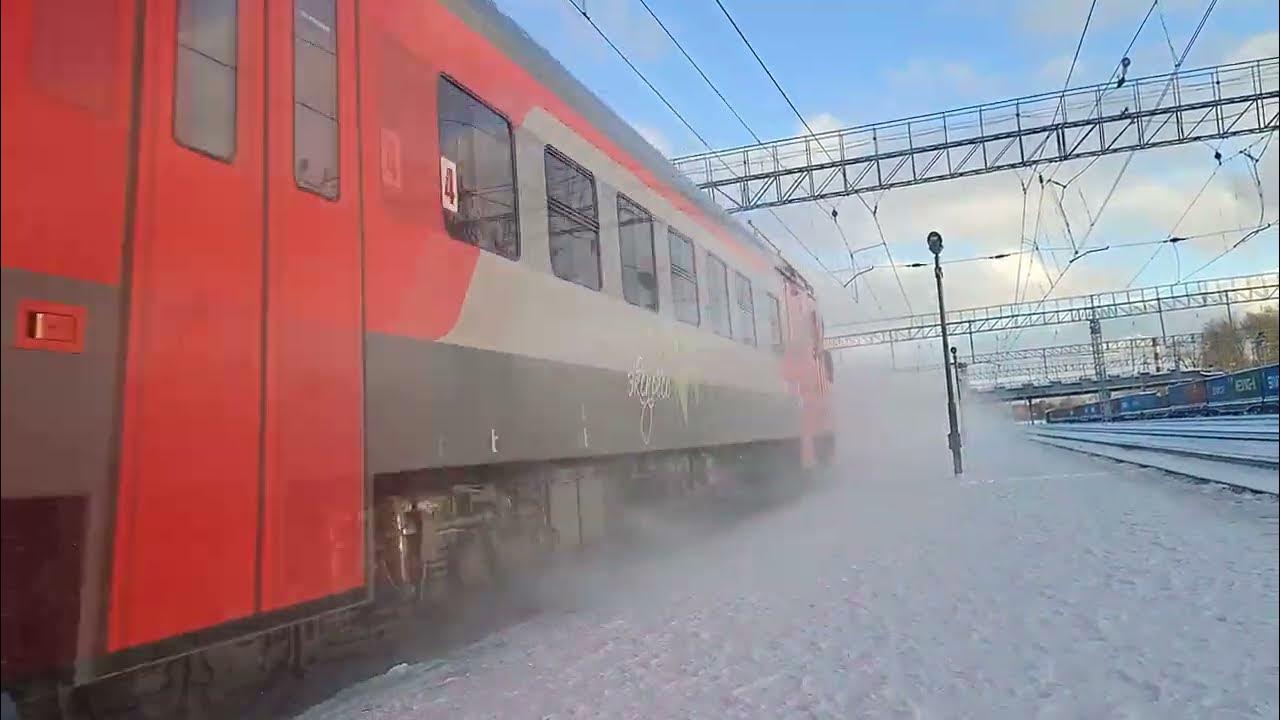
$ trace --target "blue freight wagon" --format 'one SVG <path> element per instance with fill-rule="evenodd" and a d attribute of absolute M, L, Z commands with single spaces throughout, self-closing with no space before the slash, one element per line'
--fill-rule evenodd
<path fill-rule="evenodd" d="M 1127 419 L 1143 417 L 1163 406 L 1163 399 L 1155 391 L 1124 396 L 1118 399 L 1118 415 Z"/>
<path fill-rule="evenodd" d="M 1247 369 L 1223 376 L 1212 378 L 1206 381 L 1207 404 L 1211 414 L 1222 414 L 1275 412 L 1276 400 L 1276 382 L 1277 365 Z"/>
<path fill-rule="evenodd" d="M 1274 414 L 1280 411 L 1280 365 L 1271 365 L 1262 369 L 1263 380 L 1260 412 Z"/>

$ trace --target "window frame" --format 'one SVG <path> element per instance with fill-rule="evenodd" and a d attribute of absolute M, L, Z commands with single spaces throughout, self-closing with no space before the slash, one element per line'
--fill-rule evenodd
<path fill-rule="evenodd" d="M 550 186 L 546 183 L 546 197 L 548 220 L 548 258 L 551 263 L 553 275 L 560 279 L 597 292 L 604 291 L 604 278 L 602 262 L 602 248 L 599 215 L 599 189 L 594 174 L 590 170 L 550 144 L 545 144 L 544 149 L 544 183 L 546 180 L 547 158 L 551 157 L 579 171 L 589 179 L 592 191 L 592 202 L 595 218 L 589 218 L 574 208 L 552 197 Z M 552 254 L 550 222 L 553 212 L 572 220 L 578 218 L 589 221 L 588 227 L 594 230 L 595 238 L 594 248 L 599 285 L 595 288 L 570 278 L 565 278 L 557 274 Z"/>
<path fill-rule="evenodd" d="M 781 302 L 777 296 L 770 292 L 766 291 L 765 294 L 771 315 L 771 331 L 770 344 L 772 349 L 777 353 L 781 353 L 785 352 L 786 340 L 782 319 Z M 776 341 L 775 343 L 772 331 L 776 328 Z"/>
<path fill-rule="evenodd" d="M 741 340 L 744 344 L 754 347 L 758 347 L 758 330 L 756 326 L 756 320 L 754 296 L 754 288 L 750 278 L 740 271 L 734 270 L 733 307 L 736 311 L 749 312 L 750 316 L 749 328 L 751 333 L 749 338 L 745 335 L 739 338 L 735 335 L 734 340 Z M 743 308 L 739 294 L 739 282 L 745 284 L 745 297 L 749 304 L 748 308 Z"/>
<path fill-rule="evenodd" d="M 181 31 L 182 5 L 189 0 L 179 0 L 174 5 L 175 16 L 173 36 L 173 72 L 170 127 L 171 136 L 176 144 L 190 151 L 219 162 L 233 166 L 239 150 L 238 113 L 239 68 L 239 20 L 240 0 L 231 0 L 234 6 L 232 27 L 233 31 L 233 57 L 235 64 L 228 67 L 216 59 L 195 48 L 184 45 L 179 38 Z M 231 150 L 225 157 L 188 143 L 180 136 L 178 126 L 179 84 L 178 63 L 182 50 L 188 50 L 208 60 L 229 68 L 232 72 L 231 113 Z"/>
<path fill-rule="evenodd" d="M 341 102 L 342 70 L 339 55 L 339 13 L 338 0 L 333 0 L 333 29 L 334 48 L 332 53 L 334 60 L 334 118 L 329 118 L 317 109 L 300 102 L 298 98 L 297 45 L 299 41 L 310 44 L 327 53 L 326 49 L 298 36 L 297 23 L 299 11 L 299 0 L 291 0 L 291 39 L 293 45 L 291 56 L 292 162 L 292 174 L 295 187 L 300 190 L 314 195 L 326 201 L 336 203 L 342 198 L 342 172 L 341 153 L 342 149 L 341 126 Z M 320 189 L 301 183 L 298 176 L 298 106 L 333 121 L 335 142 L 334 149 L 335 170 L 337 174 L 337 187 L 332 195 L 325 194 Z"/>
<path fill-rule="evenodd" d="M 724 304 L 725 332 L 721 333 L 713 325 L 712 330 L 713 334 L 733 341 L 732 302 L 728 279 L 728 265 L 714 253 L 708 250 L 706 254 L 708 258 L 708 268 L 714 269 L 713 263 L 718 263 L 723 274 L 723 283 L 724 293 L 722 299 Z M 708 300 L 712 299 L 710 293 L 712 288 L 708 285 Z"/>
<path fill-rule="evenodd" d="M 451 75 L 441 72 L 437 78 L 435 115 L 437 127 L 437 149 L 443 157 L 443 150 L 439 142 L 440 127 L 442 123 L 442 114 L 440 110 L 440 81 L 446 82 L 498 117 L 506 124 L 509 138 L 510 162 L 512 185 L 512 207 L 515 231 L 515 255 L 509 255 L 461 240 L 449 232 L 448 223 L 444 223 L 447 236 L 454 240 L 517 263 L 522 256 L 522 241 L 519 208 L 519 189 L 515 132 L 510 117 L 489 104 Z M 441 206 L 442 221 L 446 210 Z M 437 189 L 440 181 L 437 173 Z"/>
<path fill-rule="evenodd" d="M 638 203 L 619 191 L 616 195 L 615 209 L 617 214 L 619 257 L 624 300 L 633 306 L 648 310 L 659 314 L 661 305 L 660 290 L 658 280 L 655 232 L 655 219 L 654 215 Z M 626 270 L 627 266 L 623 249 L 622 232 L 623 228 L 622 219 L 622 211 L 624 202 L 631 210 L 646 217 L 648 221 L 648 233 L 649 255 L 651 262 L 651 274 L 654 280 L 653 299 L 653 306 L 634 301 L 627 296 Z"/>
<path fill-rule="evenodd" d="M 677 230 L 673 226 L 667 225 L 668 235 L 669 273 L 671 281 L 673 308 L 673 312 L 677 320 L 694 327 L 701 327 L 702 323 L 701 302 L 699 291 L 697 254 L 698 249 L 693 240 Z M 692 267 L 690 269 L 691 277 L 679 279 L 691 281 L 693 285 L 693 306 L 695 310 L 695 317 L 692 322 L 679 316 L 679 305 L 675 297 L 676 266 L 671 251 L 671 245 L 673 238 L 682 241 L 687 244 Z"/>

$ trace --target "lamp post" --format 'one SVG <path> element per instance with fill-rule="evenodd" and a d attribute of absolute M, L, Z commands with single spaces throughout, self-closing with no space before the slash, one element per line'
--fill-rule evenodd
<path fill-rule="evenodd" d="M 937 288 L 943 359 L 943 365 L 946 384 L 948 420 L 949 424 L 948 445 L 952 454 L 954 474 L 959 475 L 963 472 L 961 449 L 961 441 L 958 429 L 957 413 L 952 373 L 952 364 L 948 356 L 950 348 L 948 336 L 942 280 L 943 274 L 939 258 L 943 245 L 942 236 L 936 231 L 931 231 L 927 237 L 928 248 L 934 257 L 935 280 Z"/>
<path fill-rule="evenodd" d="M 954 374 L 954 379 L 960 436 L 962 443 L 965 438 L 967 426 L 964 416 L 963 391 L 963 387 L 965 380 L 965 375 L 964 371 L 967 366 L 959 360 L 956 346 L 951 346 L 950 350 L 952 358 L 952 366 Z"/>

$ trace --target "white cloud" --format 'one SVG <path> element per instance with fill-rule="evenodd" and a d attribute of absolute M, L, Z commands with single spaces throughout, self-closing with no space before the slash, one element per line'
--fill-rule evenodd
<path fill-rule="evenodd" d="M 658 130 L 647 126 L 635 125 L 634 128 L 644 139 L 665 157 L 671 157 L 671 146 L 670 142 L 666 136 Z"/>
<path fill-rule="evenodd" d="M 1090 84 L 1099 80 L 1097 71 L 1083 58 L 1078 58 L 1073 71 L 1071 66 L 1072 54 L 1063 54 L 1052 58 L 1045 62 L 1035 71 L 1034 76 L 1038 85 L 1046 90 L 1060 90 L 1067 79 L 1067 72 L 1071 72 L 1071 78 L 1070 87 L 1077 87 Z"/>
<path fill-rule="evenodd" d="M 1047 34 L 1079 35 L 1093 0 L 1039 0 L 1035 2 L 1022 2 L 1017 4 L 1018 20 L 1024 28 Z M 1147 0 L 1113 0 L 1097 3 L 1090 25 L 1090 31 L 1099 30 L 1115 25 L 1136 26 L 1152 3 Z M 1161 0 L 1165 13 L 1199 5 L 1198 0 Z"/>
<path fill-rule="evenodd" d="M 1263 58 L 1271 58 L 1280 55 L 1280 31 L 1272 30 L 1251 36 L 1243 41 L 1240 45 L 1230 52 L 1223 61 L 1227 63 L 1238 62 Z"/>
<path fill-rule="evenodd" d="M 991 94 L 996 87 L 993 79 L 983 76 L 967 63 L 955 61 L 924 58 L 914 58 L 901 67 L 889 69 L 886 73 L 887 81 L 900 91 L 910 91 L 912 95 L 929 96 L 956 96 L 976 99 Z"/>
<path fill-rule="evenodd" d="M 842 129 L 849 126 L 849 124 L 830 113 L 824 112 L 805 119 L 812 131 L 819 134 L 830 131 Z M 802 124 L 797 123 L 796 135 L 802 135 L 807 134 Z"/>

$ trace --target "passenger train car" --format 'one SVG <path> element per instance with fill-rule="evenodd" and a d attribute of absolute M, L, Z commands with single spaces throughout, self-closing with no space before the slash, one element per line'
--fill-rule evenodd
<path fill-rule="evenodd" d="M 41 677 L 78 685 L 243 638 L 262 637 L 336 611 L 427 594 L 433 587 L 520 560 L 525 549 L 583 544 L 604 535 L 631 498 L 777 462 L 812 468 L 832 453 L 831 370 L 812 288 L 800 274 L 676 175 L 669 162 L 484 0 L 135 0 L 5 0 L 3 8 L 3 673 L 7 689 Z"/>

